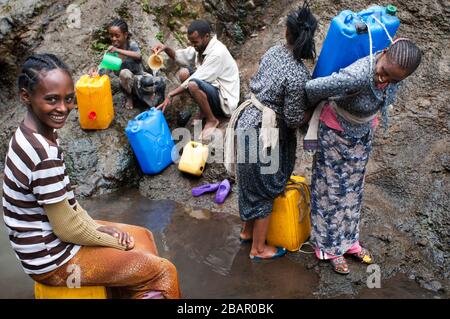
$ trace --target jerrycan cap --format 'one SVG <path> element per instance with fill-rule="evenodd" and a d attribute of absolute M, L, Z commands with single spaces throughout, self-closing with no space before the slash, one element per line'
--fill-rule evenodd
<path fill-rule="evenodd" d="M 393 5 L 388 5 L 386 8 L 386 12 L 387 14 L 395 16 L 397 12 L 397 7 Z"/>
<path fill-rule="evenodd" d="M 91 120 L 95 120 L 97 116 L 96 113 L 97 112 L 92 111 L 90 113 L 89 111 L 88 118 Z"/>

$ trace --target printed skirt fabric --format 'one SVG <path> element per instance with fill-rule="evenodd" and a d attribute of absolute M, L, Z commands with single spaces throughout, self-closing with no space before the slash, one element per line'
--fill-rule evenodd
<path fill-rule="evenodd" d="M 320 252 L 320 259 L 328 259 L 328 256 L 343 256 L 359 239 L 359 230 L 361 206 L 363 197 L 365 172 L 372 146 L 373 131 L 371 130 L 364 136 L 360 138 L 354 138 L 347 136 L 340 132 L 329 128 L 321 122 L 319 132 L 319 148 L 314 157 L 311 188 L 311 222 L 312 226 L 311 241 Z"/>
<path fill-rule="evenodd" d="M 245 112 L 238 121 L 236 130 L 237 138 L 237 163 L 236 170 L 238 189 L 238 197 L 239 209 L 241 220 L 246 221 L 258 218 L 266 218 L 272 211 L 273 203 L 276 197 L 283 193 L 288 180 L 292 173 L 294 168 L 296 157 L 296 130 L 287 128 L 283 120 L 278 120 L 279 141 L 277 147 L 268 153 L 262 151 L 262 146 L 259 138 L 260 134 L 260 123 L 250 121 L 251 117 L 247 117 Z"/>

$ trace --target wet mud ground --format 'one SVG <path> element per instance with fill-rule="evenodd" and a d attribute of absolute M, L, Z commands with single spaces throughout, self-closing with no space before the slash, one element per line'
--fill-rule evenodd
<path fill-rule="evenodd" d="M 150 200 L 139 194 L 138 190 L 131 189 L 80 201 L 83 206 L 95 219 L 106 220 L 143 226 L 148 228 L 153 232 L 160 256 L 167 258 L 175 264 L 178 270 L 183 298 L 205 298 L 209 299 L 228 298 L 248 299 L 259 298 L 282 298 L 295 299 L 324 297 L 319 291 L 320 272 L 315 271 L 317 263 L 312 255 L 298 252 L 289 254 L 285 257 L 277 260 L 261 262 L 253 262 L 248 258 L 250 244 L 239 244 L 240 219 L 236 216 L 224 213 L 212 213 L 206 210 L 194 210 L 185 208 L 177 202 Z M 11 249 L 4 224 L 0 222 L 0 281 L 1 285 L 0 298 L 33 298 L 33 282 L 22 270 Z M 442 298 L 438 295 L 420 287 L 417 283 L 403 275 L 399 274 L 381 282 L 381 289 L 366 289 L 366 282 L 361 282 L 357 293 L 352 295 L 344 294 L 333 297 L 342 298 Z M 350 267 L 366 267 L 351 261 Z M 320 263 L 320 267 L 330 267 L 325 263 Z"/>

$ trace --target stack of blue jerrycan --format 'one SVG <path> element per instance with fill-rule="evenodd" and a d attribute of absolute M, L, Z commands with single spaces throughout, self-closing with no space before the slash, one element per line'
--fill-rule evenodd
<path fill-rule="evenodd" d="M 178 160 L 178 154 L 167 123 L 162 111 L 152 108 L 140 114 L 133 119 L 129 121 L 125 131 L 132 148 L 136 156 L 142 171 L 146 174 L 156 174 L 162 171 L 174 161 Z"/>
<path fill-rule="evenodd" d="M 375 5 L 365 10 L 355 13 L 350 10 L 344 10 L 332 20 L 317 63 L 312 76 L 314 78 L 327 76 L 348 66 L 357 60 L 368 55 L 372 52 L 374 53 L 389 46 L 391 40 L 394 36 L 401 22 L 396 15 L 397 11 L 396 7 L 390 4 L 386 7 Z M 369 44 L 372 43 L 372 48 Z"/>

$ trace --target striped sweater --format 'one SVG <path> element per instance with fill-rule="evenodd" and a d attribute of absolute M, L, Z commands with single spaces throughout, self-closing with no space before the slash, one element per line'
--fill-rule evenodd
<path fill-rule="evenodd" d="M 22 123 L 16 131 L 9 144 L 9 148 L 6 156 L 3 186 L 3 199 L 2 199 L 5 223 L 9 231 L 9 238 L 12 246 L 26 273 L 31 274 L 41 274 L 54 270 L 69 261 L 79 250 L 80 246 L 61 241 L 54 233 L 42 205 L 57 203 L 67 198 L 72 207 L 76 208 L 76 202 L 65 167 L 63 155 L 55 132 L 54 141 L 50 141 L 40 134 L 27 127 Z"/>

